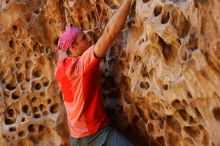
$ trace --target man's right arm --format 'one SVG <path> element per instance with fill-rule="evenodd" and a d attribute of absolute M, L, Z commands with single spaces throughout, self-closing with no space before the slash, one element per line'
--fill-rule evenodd
<path fill-rule="evenodd" d="M 100 38 L 95 45 L 94 52 L 95 56 L 100 58 L 104 56 L 105 53 L 110 46 L 113 42 L 120 32 L 127 19 L 127 18 L 130 8 L 132 0 L 124 0 L 124 1 L 117 12 L 116 13 L 110 20 L 107 24 L 105 28 L 103 33 Z"/>

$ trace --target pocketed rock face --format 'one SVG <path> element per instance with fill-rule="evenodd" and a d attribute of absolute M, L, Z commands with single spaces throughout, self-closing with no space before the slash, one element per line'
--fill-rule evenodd
<path fill-rule="evenodd" d="M 60 13 L 59 1 L 14 1 L 4 0 L 0 2 L 0 50 L 0 100 L 0 108 L 1 112 L 0 117 L 1 130 L 0 135 L 0 145 L 30 146 L 35 145 L 43 146 L 50 145 L 57 146 L 68 145 L 69 136 L 67 124 L 65 121 L 64 113 L 59 94 L 59 89 L 54 77 L 55 61 L 56 55 L 54 51 L 54 44 L 65 25 L 64 14 Z"/>
<path fill-rule="evenodd" d="M 103 94 L 106 106 L 110 108 L 110 117 L 117 128 L 126 135 L 137 145 L 178 146 L 220 146 L 220 34 L 220 12 L 220 2 L 216 0 L 212 1 L 199 0 L 195 1 L 189 0 L 137 0 L 132 6 L 128 21 L 122 32 L 107 53 L 101 65 L 102 73 Z M 54 50 L 59 36 L 64 30 L 66 26 L 77 25 L 88 32 L 96 43 L 110 17 L 118 10 L 121 0 L 85 0 L 79 1 L 66 0 L 62 1 L 56 0 L 33 1 L 23 0 L 1 0 L 0 5 L 0 83 L 1 124 L 0 137 L 0 145 L 22 145 L 26 146 L 37 145 L 51 145 L 56 146 L 69 145 L 69 135 L 64 108 L 62 104 L 62 97 L 59 92 L 59 88 L 54 76 L 54 72 L 57 55 Z"/>
<path fill-rule="evenodd" d="M 220 83 L 219 68 L 220 63 L 219 56 L 219 25 L 220 27 L 219 13 L 220 3 L 216 1 L 209 2 L 207 1 L 161 1 L 136 1 L 135 12 L 134 16 L 130 18 L 130 27 L 123 35 L 127 37 L 123 50 L 120 51 L 116 65 L 116 81 L 120 88 L 123 110 L 127 118 L 128 123 L 133 129 L 138 130 L 142 139 L 148 139 L 147 144 L 153 145 L 172 146 L 182 145 L 185 146 L 207 146 L 220 145 L 219 136 L 219 131 L 220 127 L 219 120 L 220 96 L 219 87 Z"/>

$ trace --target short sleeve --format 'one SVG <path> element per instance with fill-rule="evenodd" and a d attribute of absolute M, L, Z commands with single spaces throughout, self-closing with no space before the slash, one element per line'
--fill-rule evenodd
<path fill-rule="evenodd" d="M 94 53 L 94 45 L 89 48 L 79 57 L 78 64 L 77 64 L 80 70 L 83 71 L 87 69 L 88 67 L 90 68 L 98 66 L 100 64 L 101 58 L 96 57 Z"/>

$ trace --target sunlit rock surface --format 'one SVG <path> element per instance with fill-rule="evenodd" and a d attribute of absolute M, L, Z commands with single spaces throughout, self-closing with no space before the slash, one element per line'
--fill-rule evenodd
<path fill-rule="evenodd" d="M 101 64 L 102 75 L 103 95 L 109 116 L 114 126 L 130 139 L 137 146 L 153 145 L 158 146 L 220 146 L 220 140 L 220 27 L 220 1 L 216 0 L 209 1 L 203 0 L 137 0 L 133 4 L 127 22 L 122 31 L 107 53 Z M 69 141 L 70 137 L 66 120 L 65 108 L 62 103 L 62 97 L 59 91 L 59 87 L 54 77 L 54 73 L 57 56 L 55 47 L 60 34 L 68 27 L 74 25 L 80 26 L 83 30 L 87 30 L 95 42 L 101 34 L 107 22 L 118 9 L 122 0 L 44 0 L 40 1 L 34 0 L 0 0 L 0 7 L 0 120 L 0 146 L 11 145 L 36 146 L 59 146 L 70 145 Z"/>

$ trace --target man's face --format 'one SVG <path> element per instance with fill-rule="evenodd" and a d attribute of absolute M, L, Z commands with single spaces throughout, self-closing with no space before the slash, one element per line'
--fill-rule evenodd
<path fill-rule="evenodd" d="M 92 45 L 92 41 L 88 34 L 84 33 L 85 32 L 80 32 L 77 37 L 76 40 L 75 39 L 73 46 L 74 44 L 74 49 L 77 49 L 78 53 L 81 55 Z"/>

